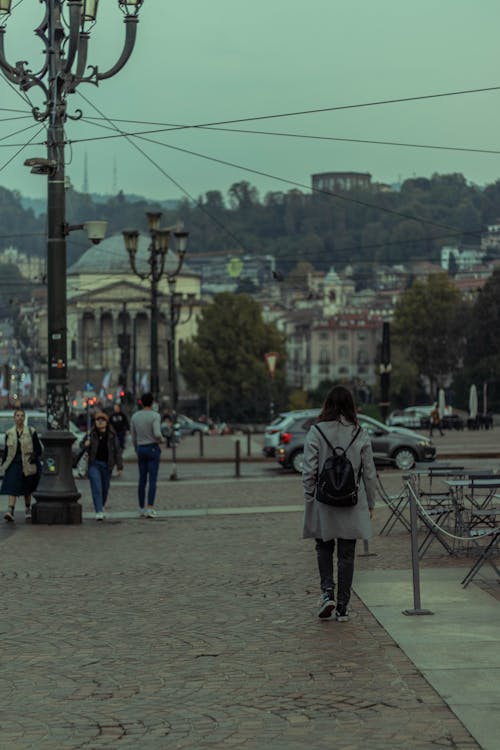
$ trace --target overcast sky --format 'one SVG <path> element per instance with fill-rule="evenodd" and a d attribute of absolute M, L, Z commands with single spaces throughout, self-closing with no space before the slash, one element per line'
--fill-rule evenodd
<path fill-rule="evenodd" d="M 84 85 L 78 90 L 108 118 L 171 124 L 192 125 L 480 88 L 500 86 L 499 0 L 421 0 L 417 3 L 406 0 L 254 0 L 250 3 L 236 0 L 145 0 L 140 16 L 137 46 L 125 70 L 99 86 Z M 472 153 L 194 129 L 155 133 L 150 137 L 165 144 L 236 164 L 227 166 L 164 146 L 133 139 L 149 159 L 123 138 L 73 143 L 67 150 L 67 172 L 76 188 L 82 189 L 84 159 L 87 154 L 90 192 L 113 193 L 115 188 L 160 199 L 199 195 L 214 188 L 225 194 L 232 183 L 246 179 L 264 193 L 294 187 L 276 178 L 308 186 L 311 173 L 335 170 L 370 171 L 374 180 L 393 183 L 415 175 L 461 172 L 472 182 L 484 184 L 499 178 L 500 154 Z M 499 150 L 500 91 L 262 120 L 225 126 L 231 128 L 358 139 Z M 43 12 L 39 0 L 22 0 L 7 22 L 6 49 L 9 61 L 28 60 L 34 69 L 40 64 L 42 45 L 32 32 Z M 89 63 L 107 69 L 120 53 L 124 26 L 116 0 L 101 0 L 97 24 L 91 33 Z M 35 197 L 46 195 L 45 179 L 32 175 L 22 162 L 29 156 L 44 155 L 43 145 L 26 147 L 10 164 L 4 166 L 20 147 L 0 147 L 0 184 Z M 36 128 L 5 140 L 5 136 L 31 124 L 31 120 L 4 120 L 15 114 L 2 111 L 1 144 L 22 144 L 36 133 Z M 89 123 L 68 121 L 67 134 L 71 141 L 110 133 Z M 0 106 L 30 111 L 2 77 Z M 101 117 L 78 93 L 70 98 L 69 113 L 80 107 L 88 117 Z M 148 129 L 147 125 L 120 122 L 116 125 L 131 132 Z M 35 88 L 29 93 L 34 103 L 43 104 Z M 273 175 L 268 178 L 251 173 L 247 168 Z"/>

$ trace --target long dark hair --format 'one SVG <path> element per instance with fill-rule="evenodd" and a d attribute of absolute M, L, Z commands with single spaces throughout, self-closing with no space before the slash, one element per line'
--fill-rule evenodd
<path fill-rule="evenodd" d="M 348 389 L 343 386 L 334 386 L 328 393 L 324 402 L 319 416 L 317 421 L 341 421 L 342 417 L 348 422 L 357 426 L 357 418 L 355 406 L 352 394 Z"/>

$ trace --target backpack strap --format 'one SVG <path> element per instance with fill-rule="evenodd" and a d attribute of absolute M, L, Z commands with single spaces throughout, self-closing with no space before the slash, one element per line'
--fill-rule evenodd
<path fill-rule="evenodd" d="M 317 429 L 334 454 L 336 449 L 335 449 L 321 429 L 318 424 L 312 425 Z M 358 426 L 357 430 L 346 448 L 342 449 L 345 453 L 349 449 L 354 442 L 358 436 L 361 430 L 361 426 Z"/>

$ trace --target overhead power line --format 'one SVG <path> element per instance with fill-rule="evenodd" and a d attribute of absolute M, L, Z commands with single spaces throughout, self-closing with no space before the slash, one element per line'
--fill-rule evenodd
<path fill-rule="evenodd" d="M 388 99 L 378 100 L 367 102 L 310 109 L 300 110 L 284 113 L 251 116 L 229 120 L 225 120 L 189 125 L 185 125 L 158 123 L 143 123 L 146 124 L 157 124 L 166 125 L 171 129 L 205 128 L 210 126 L 227 125 L 262 120 L 274 119 L 297 116 L 377 106 L 435 99 L 496 91 L 500 91 L 500 85 L 495 86 L 461 90 L 457 91 Z M 113 122 L 136 122 L 140 123 L 143 121 L 125 120 L 120 120 L 114 117 Z"/>

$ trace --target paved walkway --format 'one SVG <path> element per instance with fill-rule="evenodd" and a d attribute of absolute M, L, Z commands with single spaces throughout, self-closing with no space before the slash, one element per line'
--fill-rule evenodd
<path fill-rule="evenodd" d="M 239 748 L 254 750 L 301 750 L 305 747 L 346 750 L 477 748 L 481 747 L 394 639 L 356 596 L 351 623 L 321 622 L 316 618 L 317 576 L 312 544 L 301 540 L 300 480 L 294 475 L 161 482 L 158 493 L 160 517 L 152 521 L 135 516 L 135 467 L 128 466 L 123 480 L 112 482 L 110 518 L 100 525 L 93 520 L 87 482 L 80 482 L 86 519 L 80 527 L 33 527 L 20 520 L 13 532 L 0 534 L 2 593 L 0 700 L 0 747 L 10 750 L 108 749 Z M 380 583 L 388 579 L 391 568 L 408 572 L 408 537 L 403 533 L 372 541 L 378 557 L 358 559 L 358 583 L 370 570 Z M 449 565 L 448 559 L 430 559 L 428 565 Z"/>

